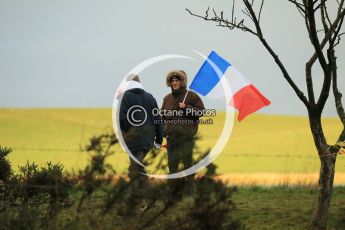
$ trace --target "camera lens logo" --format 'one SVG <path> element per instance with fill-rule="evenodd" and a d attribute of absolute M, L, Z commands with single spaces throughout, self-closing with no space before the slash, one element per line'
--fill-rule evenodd
<path fill-rule="evenodd" d="M 127 119 L 130 124 L 134 126 L 139 126 L 143 125 L 146 121 L 147 117 L 147 113 L 145 109 L 142 106 L 138 105 L 133 105 L 135 106 L 130 107 L 128 111 L 127 112 Z"/>

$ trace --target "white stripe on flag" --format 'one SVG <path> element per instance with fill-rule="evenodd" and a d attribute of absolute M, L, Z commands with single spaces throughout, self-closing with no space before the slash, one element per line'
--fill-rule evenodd
<path fill-rule="evenodd" d="M 213 99 L 225 99 L 225 94 L 222 83 L 223 84 L 229 84 L 231 91 L 232 92 L 229 92 L 230 97 L 231 97 L 244 87 L 250 85 L 250 82 L 244 78 L 244 77 L 235 67 L 231 66 L 229 67 L 228 67 L 224 74 L 216 85 L 206 96 Z"/>

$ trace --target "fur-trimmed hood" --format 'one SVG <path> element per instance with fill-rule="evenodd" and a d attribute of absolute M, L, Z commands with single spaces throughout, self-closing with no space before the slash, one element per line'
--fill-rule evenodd
<path fill-rule="evenodd" d="M 171 78 L 174 76 L 176 76 L 180 77 L 181 81 L 181 88 L 186 88 L 187 84 L 187 77 L 186 73 L 182 70 L 172 70 L 174 71 L 170 71 L 167 75 L 166 79 L 166 83 L 168 87 L 171 87 Z"/>

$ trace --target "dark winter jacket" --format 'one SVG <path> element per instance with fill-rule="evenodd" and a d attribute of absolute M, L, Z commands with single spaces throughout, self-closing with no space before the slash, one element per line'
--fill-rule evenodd
<path fill-rule="evenodd" d="M 163 127 L 160 121 L 161 117 L 158 115 L 154 116 L 152 112 L 153 109 L 158 109 L 157 103 L 155 99 L 151 94 L 146 92 L 143 89 L 135 88 L 126 91 L 122 97 L 119 116 L 120 122 L 120 126 L 124 140 L 129 150 L 133 153 L 137 151 L 144 150 L 149 150 L 153 148 L 154 141 L 159 144 L 161 144 L 163 139 Z M 145 111 L 144 113 L 143 108 Z"/>

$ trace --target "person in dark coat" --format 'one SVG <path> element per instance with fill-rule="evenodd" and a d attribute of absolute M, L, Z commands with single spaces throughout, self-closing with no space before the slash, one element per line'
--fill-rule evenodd
<path fill-rule="evenodd" d="M 171 88 L 171 93 L 165 96 L 163 102 L 161 109 L 168 111 L 180 111 L 179 115 L 174 114 L 170 116 L 162 116 L 162 118 L 165 122 L 164 131 L 164 135 L 167 140 L 168 160 L 168 165 L 170 173 L 174 173 L 178 172 L 178 167 L 180 162 L 183 162 L 184 169 L 191 167 L 193 163 L 193 159 L 194 137 L 197 133 L 199 116 L 193 113 L 187 114 L 186 109 L 196 111 L 205 109 L 203 103 L 199 96 L 195 92 L 187 90 L 187 74 L 182 70 L 175 70 L 168 73 L 166 80 L 167 86 Z"/>
<path fill-rule="evenodd" d="M 149 93 L 144 90 L 137 75 L 129 75 L 127 78 L 127 84 L 123 94 L 120 106 L 119 118 L 121 131 L 125 142 L 129 150 L 140 163 L 143 163 L 144 159 L 147 154 L 153 147 L 159 149 L 162 143 L 163 137 L 163 127 L 161 123 L 161 117 L 158 115 L 154 116 L 152 112 L 154 109 L 158 109 L 157 103 L 154 97 Z M 129 177 L 132 178 L 138 175 L 138 172 L 146 173 L 145 169 L 130 158 Z"/>

